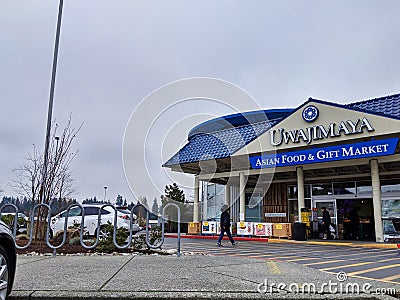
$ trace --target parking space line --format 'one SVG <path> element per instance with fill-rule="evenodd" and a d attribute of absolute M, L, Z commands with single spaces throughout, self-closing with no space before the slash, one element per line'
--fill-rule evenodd
<path fill-rule="evenodd" d="M 350 273 L 346 274 L 349 276 L 352 276 L 360 274 L 367 273 L 380 270 L 391 268 L 398 267 L 400 266 L 400 264 L 391 264 L 393 265 L 388 265 L 374 268 L 370 269 L 363 270 L 357 271 Z"/>
<path fill-rule="evenodd" d="M 298 258 L 287 260 L 289 262 L 294 262 L 308 260 L 321 260 L 321 258 L 319 257 L 312 257 L 314 258 L 309 257 L 307 258 Z"/>
<path fill-rule="evenodd" d="M 269 260 L 266 263 L 266 264 L 268 268 L 272 274 L 281 274 L 281 272 L 278 266 L 275 261 Z"/>
<path fill-rule="evenodd" d="M 383 278 L 380 280 L 391 281 L 397 279 L 399 279 L 400 278 L 400 274 L 397 274 L 395 275 Z"/>
<path fill-rule="evenodd" d="M 361 263 L 349 264 L 351 265 L 338 266 L 326 268 L 320 269 L 322 271 L 326 271 L 330 270 L 339 269 L 339 268 L 341 269 L 353 267 L 365 265 L 370 264 L 377 263 L 375 262 L 359 262 Z"/>
<path fill-rule="evenodd" d="M 308 266 L 323 264 L 326 264 L 338 262 L 342 262 L 346 260 L 323 260 L 325 261 L 321 261 L 312 263 L 307 263 L 303 265 Z"/>
<path fill-rule="evenodd" d="M 376 262 L 386 262 L 394 260 L 398 261 L 400 259 L 398 258 L 391 258 L 387 259 L 379 260 Z"/>
<path fill-rule="evenodd" d="M 384 280 L 384 279 L 370 277 L 355 275 L 350 277 L 366 280 L 371 281 L 371 280 L 379 282 L 389 283 L 396 284 L 400 285 L 400 282 Z M 337 274 L 337 272 L 326 271 L 326 273 L 331 274 Z"/>

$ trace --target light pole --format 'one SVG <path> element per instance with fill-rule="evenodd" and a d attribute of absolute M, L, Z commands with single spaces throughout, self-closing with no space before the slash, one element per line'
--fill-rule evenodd
<path fill-rule="evenodd" d="M 106 202 L 106 196 L 107 186 L 104 186 L 104 202 Z"/>
<path fill-rule="evenodd" d="M 59 136 L 55 136 L 56 144 L 56 155 L 58 152 L 58 145 L 60 137 Z"/>
<path fill-rule="evenodd" d="M 50 138 L 51 123 L 53 106 L 53 100 L 54 96 L 55 84 L 57 65 L 58 53 L 60 32 L 61 26 L 62 14 L 63 4 L 63 0 L 60 0 L 59 5 L 56 33 L 55 46 L 54 48 L 53 61 L 51 80 L 50 92 L 48 109 L 46 137 L 45 141 L 44 158 L 41 188 L 39 197 L 40 203 L 44 203 L 45 191 L 45 184 L 47 177 L 48 153 Z"/>

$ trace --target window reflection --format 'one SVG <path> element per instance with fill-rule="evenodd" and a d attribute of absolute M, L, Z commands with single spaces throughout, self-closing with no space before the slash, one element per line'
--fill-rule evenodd
<path fill-rule="evenodd" d="M 355 182 L 341 182 L 337 183 L 333 183 L 334 193 L 336 195 L 355 194 L 356 194 L 356 189 Z"/>

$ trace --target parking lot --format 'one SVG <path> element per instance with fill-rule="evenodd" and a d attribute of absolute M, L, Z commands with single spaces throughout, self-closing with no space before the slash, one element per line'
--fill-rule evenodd
<path fill-rule="evenodd" d="M 232 247 L 229 242 L 225 242 L 226 246 L 218 248 L 215 240 L 199 239 L 181 239 L 181 247 L 182 251 L 189 251 L 200 252 L 219 256 L 223 255 L 241 257 L 280 261 L 291 262 L 323 271 L 329 273 L 336 274 L 340 272 L 344 272 L 351 277 L 372 280 L 376 280 L 393 284 L 400 284 L 400 250 L 393 248 L 375 248 L 365 247 L 361 242 L 358 246 L 344 246 L 339 243 L 311 244 L 306 242 L 302 243 L 296 243 L 282 242 L 278 243 L 270 242 L 265 243 L 248 241 L 240 241 L 236 247 Z M 172 248 L 176 247 L 176 239 L 170 238 L 165 241 L 164 249 Z"/>

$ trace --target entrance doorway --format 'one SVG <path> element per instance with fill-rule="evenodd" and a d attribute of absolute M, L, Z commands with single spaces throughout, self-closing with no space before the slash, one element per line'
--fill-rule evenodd
<path fill-rule="evenodd" d="M 329 213 L 331 217 L 331 223 L 333 228 L 335 232 L 330 231 L 335 234 L 336 238 L 337 236 L 337 232 L 338 232 L 337 228 L 338 221 L 337 217 L 337 213 L 336 200 L 334 199 L 326 200 L 314 199 L 313 202 L 313 207 L 317 209 L 318 227 L 318 232 L 321 236 L 322 238 L 322 207 L 325 207 L 326 209 Z M 317 220 L 312 220 L 315 221 Z"/>
<path fill-rule="evenodd" d="M 372 199 L 368 198 L 355 198 L 351 199 L 336 199 L 337 208 L 337 212 L 339 235 L 340 238 L 348 240 L 375 240 L 375 234 L 373 218 L 374 214 L 373 209 L 373 203 Z"/>
<path fill-rule="evenodd" d="M 336 200 L 314 200 L 314 207 L 317 208 L 318 214 L 318 220 L 322 220 L 322 214 L 321 209 L 322 207 L 326 207 L 326 208 L 329 213 L 331 217 L 331 223 L 336 224 L 337 224 L 337 217 Z"/>

